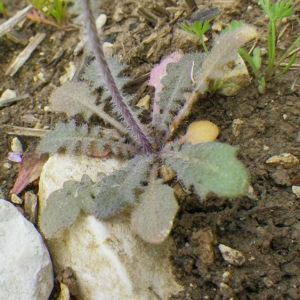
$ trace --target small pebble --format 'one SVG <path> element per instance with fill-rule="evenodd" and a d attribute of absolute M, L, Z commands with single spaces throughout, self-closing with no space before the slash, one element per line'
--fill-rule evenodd
<path fill-rule="evenodd" d="M 44 109 L 45 112 L 51 112 L 52 110 L 50 106 L 45 106 Z"/>
<path fill-rule="evenodd" d="M 245 258 L 242 252 L 239 251 L 222 244 L 218 244 L 220 245 L 218 247 L 222 255 L 224 260 L 225 260 L 230 264 L 234 265 L 239 266 L 243 265 L 245 262 Z"/>
<path fill-rule="evenodd" d="M 12 194 L 11 198 L 11 202 L 13 202 L 15 204 L 23 204 L 23 200 L 21 198 L 14 194 Z"/>
<path fill-rule="evenodd" d="M 150 97 L 151 96 L 147 95 L 145 96 L 139 100 L 137 104 L 135 105 L 146 110 L 149 110 L 150 106 Z"/>
<path fill-rule="evenodd" d="M 31 223 L 36 224 L 37 214 L 37 196 L 31 191 L 27 191 L 29 192 L 26 192 L 24 197 L 25 201 L 24 209 L 27 216 L 28 214 L 28 219 Z"/>
<path fill-rule="evenodd" d="M 3 165 L 5 169 L 11 169 L 12 165 L 9 163 L 4 163 L 4 165 Z"/>
<path fill-rule="evenodd" d="M 112 19 L 114 20 L 112 21 L 119 22 L 122 20 L 123 20 L 124 16 L 124 13 L 121 8 L 117 8 L 114 13 Z"/>
<path fill-rule="evenodd" d="M 234 119 L 232 123 L 232 127 L 233 135 L 236 137 L 240 136 L 242 130 L 242 126 L 244 122 L 240 119 Z"/>
<path fill-rule="evenodd" d="M 267 164 L 277 167 L 279 169 L 286 169 L 291 168 L 298 164 L 299 164 L 299 160 L 293 155 L 289 153 L 281 153 L 283 154 L 273 156 L 266 161 Z"/>
<path fill-rule="evenodd" d="M 107 15 L 103 14 L 99 14 L 101 15 L 96 19 L 96 24 L 97 32 L 100 33 L 102 31 L 102 27 L 106 24 L 107 19 Z"/>
<path fill-rule="evenodd" d="M 292 186 L 292 191 L 299 199 L 300 197 L 300 186 Z"/>
<path fill-rule="evenodd" d="M 14 139 L 13 137 L 11 144 L 11 148 L 12 152 L 19 153 L 19 154 L 23 154 L 23 147 L 21 142 L 16 136 Z"/>
<path fill-rule="evenodd" d="M 104 42 L 102 46 L 103 47 L 103 51 L 105 55 L 106 56 L 108 56 L 112 57 L 113 55 L 114 50 L 113 48 L 113 44 L 108 42 Z"/>
<path fill-rule="evenodd" d="M 9 89 L 6 89 L 2 94 L 0 98 L 0 104 L 1 102 L 1 101 L 17 97 L 17 93 L 13 90 Z"/>
<path fill-rule="evenodd" d="M 37 74 L 37 78 L 42 82 L 45 83 L 46 81 L 44 74 L 44 73 L 41 72 Z"/>
<path fill-rule="evenodd" d="M 289 186 L 291 185 L 291 181 L 289 175 L 287 171 L 283 169 L 279 170 L 274 171 L 276 172 L 270 173 L 270 177 L 274 180 L 276 184 L 283 186 Z"/>

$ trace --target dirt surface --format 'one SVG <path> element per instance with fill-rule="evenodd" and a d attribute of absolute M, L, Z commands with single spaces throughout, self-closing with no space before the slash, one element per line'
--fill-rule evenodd
<path fill-rule="evenodd" d="M 179 184 L 175 183 L 180 208 L 172 233 L 175 243 L 171 256 L 174 266 L 174 274 L 184 289 L 179 295 L 173 295 L 171 299 L 299 299 L 300 271 L 300 203 L 290 186 L 299 184 L 300 164 L 288 169 L 281 169 L 265 164 L 269 157 L 283 153 L 290 153 L 299 158 L 300 127 L 299 73 L 297 69 L 290 71 L 284 76 L 268 84 L 267 92 L 263 95 L 259 94 L 255 82 L 235 97 L 214 96 L 199 101 L 187 123 L 196 120 L 209 120 L 220 126 L 221 132 L 218 140 L 238 147 L 238 155 L 249 171 L 253 190 L 248 196 L 237 199 L 220 198 L 212 195 L 203 203 L 192 193 L 185 193 Z M 52 129 L 58 120 L 66 120 L 65 115 L 53 113 L 47 109 L 49 96 L 72 61 L 79 69 L 84 59 L 82 54 L 74 55 L 74 49 L 81 38 L 78 29 L 70 25 L 62 31 L 47 25 L 32 23 L 19 32 L 28 39 L 39 31 L 47 33 L 46 38 L 14 77 L 6 76 L 5 71 L 14 58 L 25 47 L 4 37 L 0 38 L 0 54 L 1 92 L 8 88 L 16 91 L 19 95 L 30 94 L 29 98 L 0 109 L 0 126 L 11 125 L 31 127 L 20 120 L 21 116 L 31 114 L 39 120 L 41 128 Z M 136 101 L 148 94 L 153 96 L 153 89 L 147 86 L 148 74 L 152 67 L 168 54 L 176 50 L 187 52 L 203 50 L 197 41 L 178 28 L 174 13 L 181 10 L 173 6 L 170 17 L 160 18 L 157 24 L 145 22 L 136 10 L 140 6 L 148 9 L 154 1 L 111 1 L 102 1 L 101 7 L 96 7 L 97 14 L 106 13 L 109 19 L 103 29 L 102 40 L 114 43 L 113 54 L 120 55 L 121 61 L 129 65 L 127 73 L 137 82 L 131 88 L 136 94 Z M 256 1 L 197 1 L 201 20 L 206 17 L 204 12 L 212 14 L 219 8 L 219 13 L 210 23 L 225 25 L 235 20 L 255 25 L 260 35 L 259 46 L 266 47 L 267 30 L 266 19 Z M 15 181 L 19 166 L 7 159 L 12 136 L 6 134 L 2 127 L 0 142 L 0 187 L 4 198 L 9 199 L 9 192 Z M 237 265 L 228 263 L 222 256 L 218 247 L 221 243 L 241 252 L 246 260 Z M 282 49 L 291 44 L 295 37 L 299 35 L 299 26 L 296 19 L 291 21 L 279 44 Z M 23 1 L 3 1 L 10 15 L 27 4 Z M 210 31 L 207 35 L 209 48 L 218 31 Z M 20 136 L 25 149 L 35 139 Z M 33 80 L 40 72 L 44 73 L 45 81 Z M 181 0 L 182 16 L 187 14 L 188 8 Z M 299 1 L 295 1 L 295 14 L 299 17 L 300 6 Z M 37 191 L 37 181 L 25 189 Z M 8 162 L 12 168 L 3 167 Z"/>

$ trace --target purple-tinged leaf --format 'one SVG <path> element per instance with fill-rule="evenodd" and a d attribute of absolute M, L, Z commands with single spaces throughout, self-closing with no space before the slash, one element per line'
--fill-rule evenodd
<path fill-rule="evenodd" d="M 160 99 L 160 97 L 158 94 L 162 91 L 163 87 L 163 85 L 161 81 L 162 78 L 167 75 L 167 65 L 170 63 L 175 63 L 179 61 L 183 55 L 181 53 L 177 52 L 173 52 L 161 61 L 161 63 L 159 64 L 151 70 L 150 77 L 148 84 L 154 87 L 155 88 L 155 92 L 153 108 L 153 113 L 152 118 L 154 118 L 154 114 L 155 115 L 160 113 L 160 108 L 157 103 Z"/>
<path fill-rule="evenodd" d="M 37 154 L 33 152 L 26 152 L 23 156 L 23 158 L 19 172 L 18 177 L 11 192 L 12 194 L 16 194 L 17 195 L 29 184 L 38 178 L 39 178 L 41 172 L 44 165 L 48 159 L 48 154 Z"/>

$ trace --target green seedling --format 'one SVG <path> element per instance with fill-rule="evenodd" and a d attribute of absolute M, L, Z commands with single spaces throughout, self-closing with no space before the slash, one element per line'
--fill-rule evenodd
<path fill-rule="evenodd" d="M 209 22 L 201 23 L 203 22 L 196 21 L 190 26 L 187 25 L 182 23 L 183 24 L 179 24 L 180 28 L 181 28 L 190 34 L 199 39 L 206 53 L 208 53 L 208 49 L 205 43 L 204 39 L 204 35 L 210 28 Z"/>
<path fill-rule="evenodd" d="M 211 95 L 215 94 L 218 91 L 222 89 L 229 88 L 234 88 L 238 89 L 239 87 L 238 85 L 234 84 L 224 84 L 222 78 L 219 78 L 213 81 L 212 88 L 205 91 L 210 95 Z"/>
<path fill-rule="evenodd" d="M 230 23 L 229 27 L 225 28 L 227 29 L 222 30 L 222 34 L 226 34 L 230 32 L 246 25 L 244 22 L 240 22 L 234 21 Z"/>
<path fill-rule="evenodd" d="M 54 26 L 57 26 L 57 24 L 60 26 L 64 24 L 67 18 L 67 11 L 68 1 L 66 0 L 29 0 L 29 3 L 33 5 L 38 12 L 39 13 L 34 13 L 28 14 L 28 17 L 33 20 L 36 21 L 47 23 Z"/>
<path fill-rule="evenodd" d="M 257 48 L 253 51 L 253 55 L 251 56 L 243 50 L 239 50 L 239 54 L 248 62 L 252 69 L 255 77 L 258 81 L 259 85 L 259 91 L 264 94 L 267 82 L 282 75 L 287 72 L 294 63 L 297 57 L 297 54 L 293 52 L 300 41 L 300 37 L 297 38 L 292 44 L 276 62 L 277 55 L 276 48 L 278 40 L 278 32 L 284 18 L 289 17 L 293 14 L 293 10 L 292 6 L 293 0 L 290 0 L 287 2 L 282 1 L 271 4 L 269 0 L 261 0 L 259 3 L 260 5 L 267 15 L 269 19 L 268 34 L 268 59 L 267 68 L 261 71 L 261 52 L 259 48 Z M 276 73 L 280 65 L 289 57 L 290 57 L 288 62 L 282 71 Z"/>
<path fill-rule="evenodd" d="M 6 10 L 2 1 L 0 3 L 0 13 L 4 15 L 6 15 Z"/>

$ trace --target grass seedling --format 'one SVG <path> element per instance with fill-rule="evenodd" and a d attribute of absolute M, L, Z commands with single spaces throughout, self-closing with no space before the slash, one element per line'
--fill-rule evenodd
<path fill-rule="evenodd" d="M 288 2 L 282 1 L 271 4 L 269 0 L 260 0 L 259 4 L 267 15 L 269 19 L 268 34 L 268 59 L 267 68 L 261 72 L 261 52 L 259 48 L 257 48 L 253 51 L 253 55 L 251 57 L 248 53 L 241 49 L 239 50 L 239 54 L 248 62 L 252 69 L 255 77 L 258 81 L 259 85 L 259 91 L 264 94 L 267 82 L 282 75 L 287 72 L 294 63 L 297 57 L 297 53 L 293 53 L 300 40 L 299 36 L 292 44 L 276 62 L 277 55 L 276 48 L 278 40 L 278 32 L 284 18 L 289 17 L 293 14 L 293 10 L 292 6 L 293 0 L 289 0 Z M 282 71 L 276 73 L 280 65 L 290 56 L 290 59 Z"/>
<path fill-rule="evenodd" d="M 2 1 L 0 1 L 0 12 L 2 15 L 6 15 L 6 10 Z"/>
<path fill-rule="evenodd" d="M 208 49 L 205 43 L 204 39 L 204 35 L 210 28 L 209 22 L 201 23 L 203 22 L 196 21 L 190 26 L 187 25 L 183 23 L 178 25 L 181 27 L 179 28 L 181 28 L 190 34 L 199 39 L 206 53 L 208 53 Z"/>
<path fill-rule="evenodd" d="M 27 15 L 32 20 L 41 22 L 49 24 L 55 26 L 62 26 L 65 22 L 67 18 L 67 11 L 68 1 L 66 0 L 29 0 L 29 3 L 33 5 L 37 11 L 38 12 L 34 12 Z"/>

